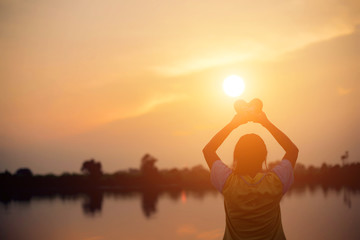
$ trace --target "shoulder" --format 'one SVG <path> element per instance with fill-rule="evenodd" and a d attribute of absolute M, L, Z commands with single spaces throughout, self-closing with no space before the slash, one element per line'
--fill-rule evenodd
<path fill-rule="evenodd" d="M 211 168 L 210 175 L 211 181 L 214 187 L 220 192 L 222 192 L 223 187 L 227 179 L 231 174 L 233 170 L 226 165 L 220 160 L 216 160 L 213 164 Z"/>
<path fill-rule="evenodd" d="M 285 159 L 283 159 L 280 163 L 275 166 L 271 171 L 272 172 L 279 178 L 283 186 L 283 194 L 287 192 L 291 186 L 294 180 L 294 175 L 293 168 L 289 160 Z"/>

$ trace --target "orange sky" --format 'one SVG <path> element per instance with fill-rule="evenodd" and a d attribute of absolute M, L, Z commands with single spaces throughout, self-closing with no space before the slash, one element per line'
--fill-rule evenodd
<path fill-rule="evenodd" d="M 300 149 L 299 161 L 305 164 L 340 163 L 340 157 L 346 150 L 350 151 L 350 161 L 360 160 L 358 123 L 360 119 L 359 82 L 360 70 L 360 5 L 359 1 L 237 1 L 136 1 L 35 1 L 29 2 L 4 0 L 0 4 L 0 111 L 0 171 L 7 169 L 11 171 L 27 166 L 39 173 L 49 172 L 78 171 L 83 160 L 93 157 L 101 161 L 106 172 L 138 166 L 142 155 L 148 152 L 159 159 L 158 166 L 162 168 L 191 166 L 205 164 L 200 150 L 212 136 L 232 118 L 234 99 L 226 96 L 221 89 L 223 78 L 236 73 L 244 78 L 247 86 L 243 98 L 249 100 L 255 97 L 262 98 L 267 116 L 295 141 Z M 269 161 L 282 158 L 282 150 L 263 129 L 253 123 L 236 131 L 220 150 L 223 160 L 231 165 L 232 145 L 241 134 L 253 131 L 260 133 L 268 144 Z"/>

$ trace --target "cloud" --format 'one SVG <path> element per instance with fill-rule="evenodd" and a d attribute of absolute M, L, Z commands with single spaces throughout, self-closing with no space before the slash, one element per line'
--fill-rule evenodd
<path fill-rule="evenodd" d="M 259 1 L 246 2 L 234 0 L 223 3 L 213 0 L 191 2 L 191 9 L 186 2 L 159 4 L 154 8 L 151 1 L 132 1 L 126 4 L 116 1 L 110 1 L 108 5 L 100 2 L 64 1 L 59 2 L 33 1 L 30 5 L 22 1 L 3 1 L 0 5 L 0 13 L 7 13 L 6 17 L 0 18 L 2 42 L 8 43 L 11 49 L 18 49 L 19 57 L 28 56 L 26 63 L 43 60 L 48 68 L 53 62 L 55 66 L 76 65 L 78 69 L 88 68 L 92 71 L 96 69 L 112 70 L 111 62 L 123 72 L 139 71 L 139 69 L 149 69 L 165 75 L 178 75 L 232 62 L 254 59 L 274 58 L 283 52 L 296 49 L 311 43 L 350 33 L 360 21 L 360 2 L 356 0 L 339 1 L 335 0 Z M 145 11 L 150 8 L 155 11 Z"/>
<path fill-rule="evenodd" d="M 194 21 L 192 26 L 188 26 L 192 31 L 192 36 L 183 36 L 181 42 L 162 45 L 160 51 L 166 50 L 177 57 L 152 67 L 153 70 L 167 76 L 179 75 L 225 64 L 249 60 L 272 60 L 286 52 L 295 50 L 313 43 L 352 33 L 356 25 L 360 23 L 360 2 L 351 0 L 345 1 L 328 0 L 312 1 L 304 0 L 302 1 L 286 1 L 280 2 L 266 1 L 247 3 L 241 2 L 224 4 L 220 7 L 210 3 L 202 7 L 199 18 L 203 18 L 204 22 Z M 218 18 L 214 18 L 208 14 L 215 6 Z M 194 4 L 194 8 L 200 7 L 199 4 Z M 174 41 L 170 37 L 168 41 Z M 167 49 L 169 45 L 173 49 Z"/>
<path fill-rule="evenodd" d="M 191 60 L 185 60 L 178 62 L 167 64 L 160 66 L 151 67 L 150 69 L 159 74 L 166 76 L 176 76 L 184 74 L 189 74 L 187 73 L 198 71 L 216 66 L 229 64 L 231 63 L 249 59 L 251 58 L 251 54 L 242 53 L 238 53 L 228 52 L 229 53 L 214 54 L 213 52 L 212 56 L 205 57 L 203 56 L 198 56 Z"/>
<path fill-rule="evenodd" d="M 338 95 L 342 96 L 350 94 L 353 90 L 352 88 L 348 88 L 338 87 L 337 90 Z"/>
<path fill-rule="evenodd" d="M 145 101 L 143 104 L 139 104 L 135 109 L 128 112 L 124 114 L 123 112 L 113 112 L 107 115 L 106 120 L 108 122 L 110 122 L 116 120 L 127 118 L 137 117 L 150 112 L 160 105 L 165 104 L 171 103 L 176 101 L 180 101 L 187 98 L 188 97 L 184 94 L 165 94 L 162 96 L 154 97 Z"/>

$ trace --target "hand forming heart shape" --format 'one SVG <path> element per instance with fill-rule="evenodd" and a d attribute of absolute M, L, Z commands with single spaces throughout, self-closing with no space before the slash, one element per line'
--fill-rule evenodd
<path fill-rule="evenodd" d="M 250 118 L 255 114 L 261 112 L 262 110 L 263 104 L 261 100 L 257 98 L 255 98 L 248 103 L 242 99 L 238 100 L 234 103 L 234 107 L 237 113 L 240 114 L 245 114 Z"/>

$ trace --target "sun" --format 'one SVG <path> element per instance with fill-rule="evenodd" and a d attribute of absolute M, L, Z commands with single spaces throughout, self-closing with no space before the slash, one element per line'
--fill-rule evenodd
<path fill-rule="evenodd" d="M 241 95 L 244 91 L 245 89 L 245 85 L 244 80 L 240 77 L 236 75 L 231 75 L 224 79 L 223 84 L 223 89 L 225 93 L 229 96 L 233 97 L 237 97 Z"/>

